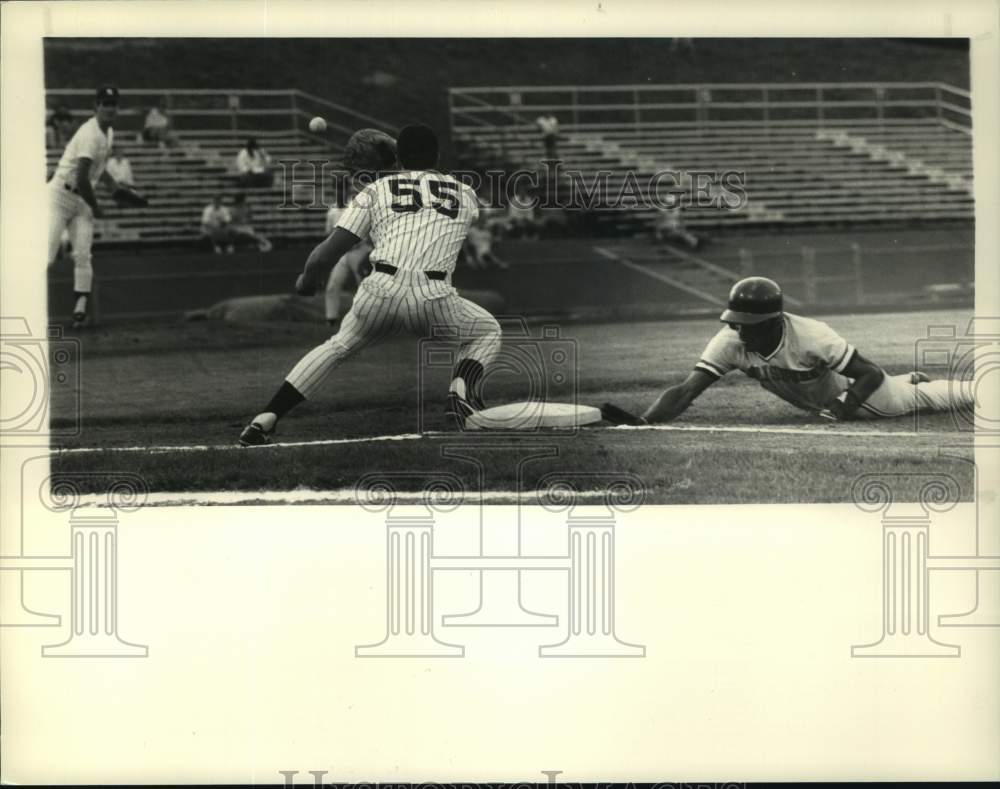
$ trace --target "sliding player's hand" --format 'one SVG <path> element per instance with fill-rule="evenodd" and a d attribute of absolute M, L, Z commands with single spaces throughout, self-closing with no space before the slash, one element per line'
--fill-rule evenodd
<path fill-rule="evenodd" d="M 639 426 L 648 424 L 647 420 L 610 403 L 606 403 L 601 406 L 601 418 L 615 425 Z"/>

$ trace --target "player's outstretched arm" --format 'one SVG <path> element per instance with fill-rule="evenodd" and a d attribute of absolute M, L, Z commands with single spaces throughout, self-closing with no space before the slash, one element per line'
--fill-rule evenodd
<path fill-rule="evenodd" d="M 884 370 L 862 356 L 859 352 L 855 351 L 841 373 L 854 381 L 847 390 L 843 400 L 835 399 L 819 414 L 827 419 L 842 420 L 851 419 L 860 407 L 875 391 L 882 383 L 885 377 Z"/>
<path fill-rule="evenodd" d="M 694 369 L 681 384 L 666 389 L 660 396 L 646 411 L 642 416 L 648 423 L 665 422 L 672 420 L 684 412 L 698 396 L 718 379 L 710 374 L 699 369 Z"/>
<path fill-rule="evenodd" d="M 315 294 L 321 280 L 345 253 L 354 247 L 360 240 L 356 235 L 338 226 L 327 238 L 313 249 L 306 261 L 303 273 L 297 279 L 295 289 L 300 296 L 311 296 Z"/>

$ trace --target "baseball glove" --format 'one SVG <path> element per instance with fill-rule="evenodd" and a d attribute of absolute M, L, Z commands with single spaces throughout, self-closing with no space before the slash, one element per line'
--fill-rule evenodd
<path fill-rule="evenodd" d="M 119 185 L 112 193 L 112 197 L 119 207 L 144 207 L 148 206 L 148 200 L 132 187 L 124 185 Z"/>
<path fill-rule="evenodd" d="M 343 154 L 342 165 L 350 174 L 369 173 L 373 174 L 396 168 L 396 140 L 389 135 L 376 129 L 361 129 L 353 134 L 348 141 Z"/>
<path fill-rule="evenodd" d="M 648 424 L 646 420 L 610 403 L 606 403 L 601 406 L 600 412 L 603 420 L 610 422 L 615 425 L 623 425 L 636 426 Z"/>

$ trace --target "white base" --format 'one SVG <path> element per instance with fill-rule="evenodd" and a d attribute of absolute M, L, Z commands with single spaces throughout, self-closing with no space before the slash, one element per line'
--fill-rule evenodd
<path fill-rule="evenodd" d="M 466 420 L 466 429 L 503 430 L 534 430 L 542 428 L 573 428 L 602 421 L 599 409 L 595 407 L 565 403 L 553 403 L 538 401 L 527 401 L 488 408 L 470 415 Z"/>

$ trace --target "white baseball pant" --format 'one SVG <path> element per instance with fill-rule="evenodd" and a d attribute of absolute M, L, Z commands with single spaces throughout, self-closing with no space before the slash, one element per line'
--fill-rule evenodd
<path fill-rule="evenodd" d="M 399 270 L 394 276 L 377 271 L 364 280 L 359 287 L 352 306 L 342 322 L 339 332 L 303 357 L 286 377 L 286 381 L 307 399 L 322 387 L 332 371 L 358 351 L 405 331 L 420 336 L 429 336 L 434 327 L 455 332 L 459 345 L 458 361 L 471 358 L 486 368 L 499 352 L 501 340 L 501 329 L 495 318 L 485 309 L 461 297 L 448 281 L 429 281 L 423 272 Z"/>
<path fill-rule="evenodd" d="M 881 418 L 902 416 L 920 411 L 968 410 L 974 406 L 974 394 L 971 382 L 943 379 L 913 384 L 909 373 L 894 376 L 886 375 L 882 383 L 857 412 L 857 416 L 867 418 Z"/>
<path fill-rule="evenodd" d="M 74 291 L 80 293 L 90 293 L 92 289 L 93 275 L 91 247 L 93 240 L 94 220 L 93 213 L 89 205 L 78 195 L 67 189 L 61 181 L 54 180 L 49 183 L 49 209 L 48 266 L 52 265 L 57 255 L 64 230 L 68 230 L 74 264 Z"/>

